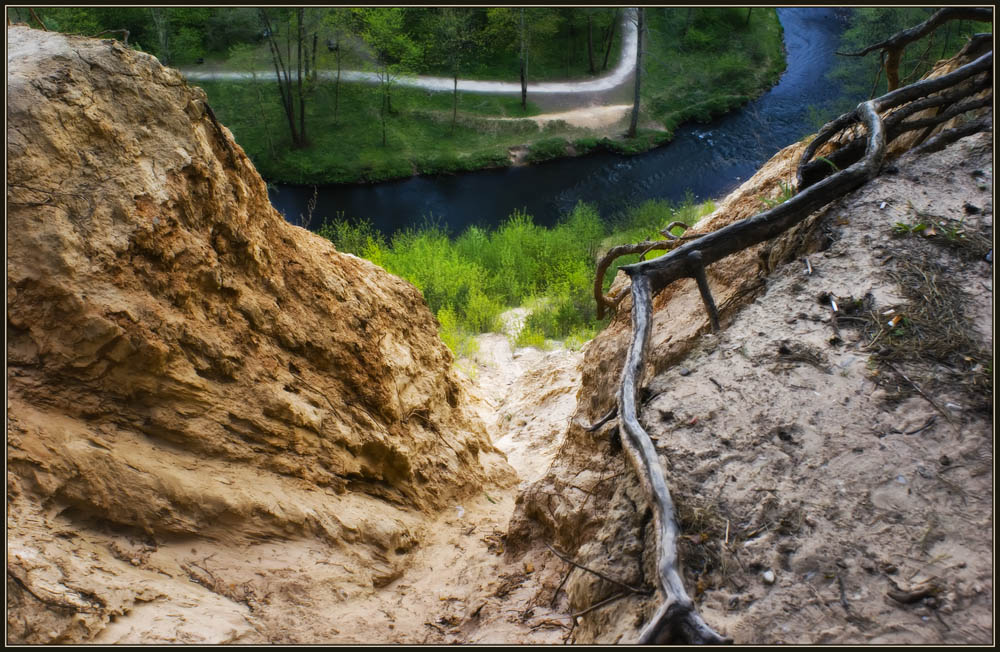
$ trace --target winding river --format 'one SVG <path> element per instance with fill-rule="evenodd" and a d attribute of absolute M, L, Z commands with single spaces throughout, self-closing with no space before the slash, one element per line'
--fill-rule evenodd
<path fill-rule="evenodd" d="M 781 8 L 777 11 L 784 30 L 788 67 L 777 85 L 759 98 L 710 123 L 680 126 L 671 144 L 633 157 L 604 153 L 558 160 L 537 165 L 480 171 L 446 176 L 420 176 L 386 183 L 320 186 L 313 221 L 314 228 L 326 217 L 367 218 L 386 235 L 411 225 L 418 225 L 429 215 L 458 234 L 468 225 L 496 226 L 518 208 L 533 216 L 536 224 L 552 225 L 580 201 L 596 204 L 601 214 L 608 217 L 625 206 L 649 199 L 682 200 L 689 190 L 697 200 L 722 196 L 745 180 L 781 148 L 816 130 L 809 118 L 809 107 L 827 104 L 839 91 L 825 78 L 832 64 L 839 36 L 846 24 L 846 10 L 833 8 Z M 313 194 L 313 186 L 276 185 L 270 194 L 274 206 L 297 224 Z"/>

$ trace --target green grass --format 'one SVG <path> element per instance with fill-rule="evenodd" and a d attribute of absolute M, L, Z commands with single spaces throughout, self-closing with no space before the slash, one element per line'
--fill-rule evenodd
<path fill-rule="evenodd" d="M 333 84 L 320 83 L 307 107 L 306 129 L 310 147 L 293 150 L 275 86 L 269 83 L 202 82 L 219 120 L 228 126 L 266 180 L 298 184 L 319 183 L 373 182 L 417 174 L 442 174 L 509 165 L 508 148 L 552 135 L 551 130 L 541 131 L 531 120 L 487 121 L 480 116 L 520 118 L 539 113 L 533 103 L 522 113 L 518 97 L 460 93 L 460 114 L 453 130 L 450 94 L 398 87 L 392 91 L 392 113 L 388 116 L 386 146 L 382 145 L 382 126 L 379 116 L 380 92 L 377 86 L 354 83 L 342 83 L 336 115 Z M 565 129 L 560 132 L 570 137 L 577 130 Z"/>
<path fill-rule="evenodd" d="M 592 206 L 580 203 L 552 229 L 534 224 L 531 216 L 517 211 L 495 230 L 489 231 L 473 226 L 455 238 L 433 222 L 398 233 L 388 240 L 365 221 L 327 220 L 318 232 L 332 241 L 339 250 L 362 256 L 413 283 L 422 293 L 429 307 L 439 320 L 442 338 L 459 357 L 472 351 L 470 340 L 474 334 L 499 330 L 499 315 L 506 309 L 524 305 L 533 309 L 516 341 L 521 346 L 544 346 L 546 339 L 565 340 L 577 346 L 591 338 L 603 324 L 597 318 L 592 292 L 596 262 L 602 253 L 617 243 L 664 238 L 657 232 L 672 220 L 692 224 L 715 207 L 709 202 L 697 205 L 689 198 L 679 206 L 663 200 L 649 200 L 605 221 Z M 605 277 L 609 285 L 618 267 L 638 260 L 638 255 L 620 258 Z"/>

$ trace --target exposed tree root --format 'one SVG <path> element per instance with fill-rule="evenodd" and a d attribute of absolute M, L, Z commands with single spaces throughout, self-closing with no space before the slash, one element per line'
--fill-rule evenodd
<path fill-rule="evenodd" d="M 928 96 L 954 87 L 964 81 L 981 73 L 987 73 L 988 85 L 992 85 L 992 62 L 993 54 L 991 50 L 972 62 L 940 77 L 922 81 L 891 92 L 881 97 L 871 101 L 878 113 L 923 98 L 924 104 L 913 111 L 909 107 L 901 111 L 905 117 L 920 109 L 932 106 L 932 102 L 956 101 L 962 97 L 966 97 L 985 87 L 974 83 L 966 92 L 956 91 L 949 95 L 931 100 Z M 805 183 L 804 176 L 806 167 L 822 145 L 844 129 L 856 123 L 859 117 L 858 110 L 845 114 L 826 124 L 806 148 L 802 155 L 797 173 L 797 180 L 800 191 L 809 184 Z M 887 118 L 887 128 L 890 123 L 893 129 L 893 138 L 904 131 L 906 123 L 896 118 L 891 124 Z M 916 128 L 927 125 L 920 123 Z"/>
<path fill-rule="evenodd" d="M 806 219 L 811 213 L 863 185 L 878 174 L 886 155 L 888 118 L 884 123 L 880 113 L 952 87 L 992 67 L 992 51 L 949 74 L 912 85 L 859 105 L 856 110 L 827 124 L 805 151 L 797 172 L 801 185 L 803 170 L 820 146 L 840 131 L 861 121 L 865 127 L 864 151 L 859 160 L 816 181 L 786 201 L 766 211 L 679 246 L 676 240 L 615 247 L 601 262 L 595 293 L 599 308 L 619 303 L 619 298 L 606 299 L 600 291 L 603 274 L 610 262 L 609 256 L 657 248 L 673 250 L 659 258 L 621 267 L 631 278 L 633 332 L 622 375 L 618 401 L 618 412 L 623 430 L 622 445 L 652 508 L 655 531 L 657 582 L 662 604 L 640 634 L 639 643 L 659 643 L 716 644 L 733 642 L 712 629 L 697 612 L 692 599 L 687 595 L 678 569 L 677 544 L 679 533 L 675 510 L 655 445 L 638 421 L 637 399 L 651 324 L 653 295 L 680 278 L 695 277 L 714 330 L 718 325 L 718 314 L 705 277 L 704 267 L 731 254 L 777 236 Z M 929 122 L 920 119 L 907 124 L 902 120 L 916 110 L 906 110 L 892 123 L 895 134 L 944 122 L 948 117 L 980 106 L 979 101 L 965 101 Z M 969 96 L 974 91 L 966 91 L 924 101 L 945 105 Z M 940 136 L 957 139 L 955 129 Z M 982 90 L 982 83 L 972 83 L 971 88 Z M 612 413 L 594 425 L 602 425 Z"/>

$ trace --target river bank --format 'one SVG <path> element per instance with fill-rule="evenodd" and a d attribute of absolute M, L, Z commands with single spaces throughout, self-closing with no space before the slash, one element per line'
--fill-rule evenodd
<path fill-rule="evenodd" d="M 623 57 L 607 84 L 601 78 L 564 83 L 529 84 L 527 109 L 521 107 L 519 85 L 490 82 L 505 88 L 478 90 L 460 79 L 456 112 L 453 93 L 428 87 L 404 87 L 405 78 L 392 91 L 391 108 L 384 124 L 380 118 L 381 94 L 379 87 L 360 81 L 336 84 L 326 80 L 316 84 L 307 111 L 309 148 L 291 149 L 277 95 L 267 84 L 217 80 L 200 81 L 220 121 L 228 126 L 268 182 L 299 185 L 372 183 L 421 175 L 437 175 L 506 167 L 518 159 L 512 152 L 527 151 L 529 163 L 599 151 L 630 154 L 647 151 L 668 141 L 679 124 L 690 121 L 708 121 L 766 92 L 778 79 L 784 67 L 781 26 L 774 11 L 756 12 L 748 23 L 730 27 L 725 12 L 695 12 L 689 26 L 678 14 L 648 11 L 652 34 L 642 87 L 641 132 L 638 138 L 624 139 L 624 117 L 612 125 L 596 129 L 573 125 L 573 120 L 553 120 L 540 127 L 533 117 L 548 113 L 631 103 L 634 76 L 627 67 L 629 48 L 623 46 Z M 725 38 L 738 56 L 717 57 L 716 41 Z"/>

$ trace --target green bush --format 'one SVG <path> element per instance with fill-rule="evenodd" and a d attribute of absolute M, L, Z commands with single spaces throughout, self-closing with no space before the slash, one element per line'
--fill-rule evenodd
<path fill-rule="evenodd" d="M 567 141 L 563 138 L 548 138 L 534 142 L 530 145 L 529 150 L 525 158 L 526 162 L 533 163 L 548 160 L 564 156 L 566 151 Z"/>
<path fill-rule="evenodd" d="M 530 215 L 516 211 L 494 231 L 472 225 L 454 239 L 441 226 L 431 223 L 395 234 L 389 242 L 366 221 L 348 222 L 341 216 L 324 222 L 318 232 L 332 241 L 340 251 L 355 253 L 410 281 L 421 291 L 431 311 L 439 317 L 442 338 L 458 357 L 469 354 L 473 334 L 500 329 L 499 315 L 508 308 L 526 306 L 532 310 L 517 341 L 519 345 L 544 347 L 546 339 L 565 340 L 578 347 L 601 328 L 592 294 L 596 262 L 602 251 L 615 244 L 663 237 L 657 232 L 672 220 L 692 224 L 713 208 L 711 203 L 696 204 L 691 197 L 678 206 L 664 200 L 652 200 L 627 209 L 611 220 L 613 233 L 593 206 L 581 203 L 552 228 L 537 226 Z M 634 262 L 635 256 L 621 259 L 616 265 Z"/>
<path fill-rule="evenodd" d="M 586 154 L 600 147 L 599 140 L 595 137 L 587 137 L 585 138 L 580 138 L 572 141 L 572 145 L 577 154 Z"/>

